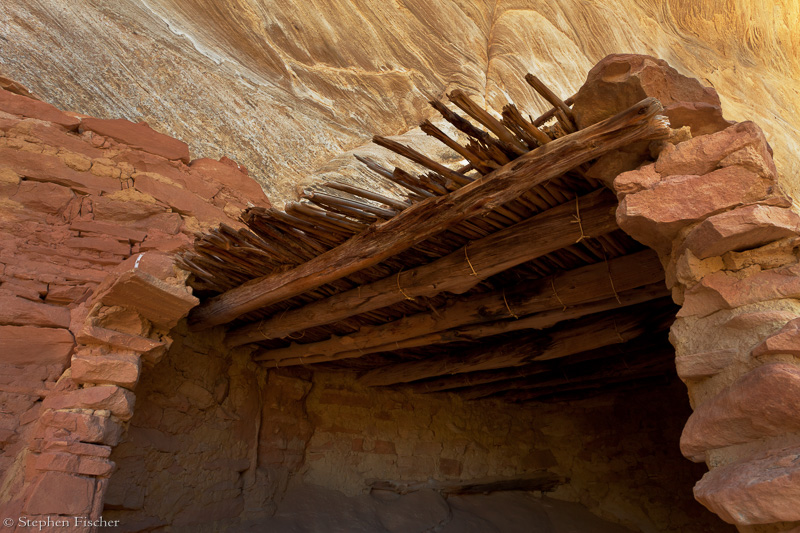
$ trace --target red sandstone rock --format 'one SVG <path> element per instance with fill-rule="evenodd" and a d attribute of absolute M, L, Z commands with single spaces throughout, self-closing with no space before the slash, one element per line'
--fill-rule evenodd
<path fill-rule="evenodd" d="M 724 119 L 722 112 L 721 106 L 717 100 L 717 104 L 712 104 L 704 102 L 679 102 L 667 105 L 665 108 L 664 114 L 669 118 L 671 127 L 677 129 L 685 126 L 689 126 L 693 137 L 711 134 L 725 129 L 734 124 L 734 122 Z"/>
<path fill-rule="evenodd" d="M 79 172 L 70 168 L 58 157 L 5 148 L 0 148 L 0 159 L 4 166 L 11 167 L 19 175 L 35 181 L 48 182 L 71 188 L 82 193 L 101 193 L 118 191 L 120 187 L 118 179 L 99 177 L 87 172 Z"/>
<path fill-rule="evenodd" d="M 627 54 L 614 54 L 606 57 L 591 69 L 587 76 L 587 80 L 576 95 L 573 110 L 580 129 L 612 116 L 630 107 L 648 96 L 657 98 L 667 107 L 675 103 L 703 103 L 712 108 L 719 108 L 720 104 L 719 98 L 714 88 L 702 87 L 698 80 L 681 75 L 665 61 L 650 56 Z M 719 110 L 719 120 L 723 119 Z"/>
<path fill-rule="evenodd" d="M 169 329 L 175 326 L 199 301 L 182 287 L 171 285 L 145 272 L 141 272 L 135 269 L 124 273 L 118 277 L 111 287 L 97 297 L 98 301 L 110 306 L 132 307 L 143 316 L 155 324 Z"/>
<path fill-rule="evenodd" d="M 617 221 L 621 229 L 637 240 L 663 253 L 671 248 L 673 239 L 682 228 L 723 210 L 745 204 L 763 200 L 773 193 L 773 183 L 741 167 L 728 167 L 703 175 L 688 175 L 672 176 L 655 184 L 652 188 L 623 197 L 617 212 Z M 626 180 L 633 181 L 631 173 L 627 173 Z M 652 172 L 649 170 L 640 170 L 635 172 Z"/>
<path fill-rule="evenodd" d="M 99 222 L 91 220 L 85 221 L 73 221 L 68 228 L 73 231 L 106 235 L 131 242 L 141 242 L 147 237 L 147 232 L 119 225 Z"/>
<path fill-rule="evenodd" d="M 155 179 L 146 175 L 138 175 L 135 180 L 135 189 L 152 196 L 175 211 L 185 215 L 194 216 L 200 220 L 211 223 L 216 223 L 224 221 L 228 221 L 229 217 L 220 209 L 212 205 L 190 191 Z M 241 226 L 238 222 L 236 225 Z"/>
<path fill-rule="evenodd" d="M 189 163 L 189 150 L 187 144 L 171 137 L 157 132 L 144 123 L 134 123 L 124 119 L 107 120 L 94 118 L 86 118 L 81 121 L 81 130 L 88 130 L 113 139 L 137 149 L 173 160 L 180 160 Z"/>
<path fill-rule="evenodd" d="M 33 487 L 30 495 L 25 505 L 25 511 L 32 515 L 52 515 L 85 516 L 90 510 L 92 506 L 95 487 L 95 479 L 57 472 L 45 472 Z"/>
<path fill-rule="evenodd" d="M 114 471 L 115 463 L 107 459 L 96 457 L 75 455 L 70 453 L 56 452 L 44 452 L 35 460 L 35 469 L 43 471 L 54 471 L 93 476 L 100 476 L 107 477 Z"/>
<path fill-rule="evenodd" d="M 691 250 L 696 257 L 703 259 L 721 255 L 729 251 L 739 251 L 759 247 L 776 240 L 795 235 L 800 231 L 800 216 L 788 209 L 761 205 L 752 205 L 742 207 L 708 218 L 691 231 L 685 239 L 685 246 Z"/>
<path fill-rule="evenodd" d="M 91 250 L 99 252 L 125 256 L 130 255 L 131 248 L 128 243 L 122 243 L 117 239 L 105 237 L 74 237 L 66 240 L 63 245 L 69 248 Z"/>
<path fill-rule="evenodd" d="M 757 357 L 767 355 L 788 354 L 800 357 L 800 318 L 789 322 L 781 329 L 766 339 L 752 350 L 752 356 Z"/>
<path fill-rule="evenodd" d="M 57 147 L 63 150 L 58 156 L 66 161 L 76 156 L 85 156 L 79 159 L 82 159 L 89 162 L 89 166 L 91 166 L 89 159 L 103 157 L 105 151 L 91 146 L 85 139 L 80 136 L 49 124 L 31 121 L 26 119 L 20 122 L 15 128 L 16 131 L 24 130 L 25 134 L 36 138 L 46 145 Z M 89 170 L 87 167 L 80 170 Z"/>
<path fill-rule="evenodd" d="M 758 159 L 757 166 L 769 168 L 769 175 L 764 177 L 774 178 L 777 174 L 763 131 L 753 122 L 746 121 L 734 125 L 720 132 L 708 135 L 704 135 L 679 144 L 673 148 L 667 148 L 661 153 L 656 163 L 655 171 L 664 176 L 693 174 L 697 175 L 709 173 L 716 169 L 725 158 L 737 151 L 745 150 L 749 155 L 751 169 Z"/>
<path fill-rule="evenodd" d="M 718 467 L 705 474 L 695 487 L 694 492 L 696 499 L 727 522 L 742 526 L 780 522 L 800 521 L 800 448 L 786 448 L 777 450 L 768 450 L 756 456 L 743 459 L 733 463 Z"/>
<path fill-rule="evenodd" d="M 0 90 L 0 111 L 16 115 L 33 118 L 57 124 L 69 130 L 75 130 L 82 121 L 61 111 L 51 105 L 41 101 L 5 90 Z"/>
<path fill-rule="evenodd" d="M 728 366 L 736 357 L 738 353 L 734 350 L 720 350 L 712 352 L 707 352 L 687 355 L 677 356 L 675 361 L 678 375 L 682 380 L 695 380 L 707 378 L 716 375 Z"/>
<path fill-rule="evenodd" d="M 796 264 L 791 266 L 761 271 L 746 277 L 723 271 L 715 272 L 706 276 L 698 283 L 685 291 L 683 305 L 677 316 L 705 316 L 721 309 L 731 309 L 753 303 L 778 299 L 800 297 L 800 265 Z"/>
<path fill-rule="evenodd" d="M 71 189 L 51 183 L 44 183 L 24 180 L 20 183 L 16 193 L 10 198 L 32 210 L 48 214 L 58 214 L 75 196 Z"/>
<path fill-rule="evenodd" d="M 44 411 L 40 419 L 43 426 L 56 431 L 45 431 L 45 435 L 49 438 L 45 440 L 45 449 L 50 449 L 49 442 L 70 443 L 63 449 L 72 453 L 105 457 L 103 453 L 88 453 L 88 449 L 81 448 L 81 443 L 98 443 L 113 446 L 118 443 L 122 435 L 123 427 L 110 417 L 103 417 L 86 413 L 71 411 L 56 411 L 49 409 Z M 68 447 L 77 445 L 78 449 Z"/>
<path fill-rule="evenodd" d="M 70 314 L 68 309 L 51 305 L 33 302 L 29 300 L 16 297 L 0 296 L 0 325 L 37 326 L 59 328 L 68 328 L 70 323 Z"/>
<path fill-rule="evenodd" d="M 61 409 L 78 408 L 98 410 L 108 410 L 122 420 L 128 420 L 132 415 L 135 398 L 132 392 L 117 386 L 105 385 L 101 385 L 50 395 L 43 401 L 43 408 L 56 410 Z"/>
<path fill-rule="evenodd" d="M 77 341 L 83 344 L 97 344 L 106 345 L 124 350 L 131 350 L 142 354 L 165 351 L 166 349 L 166 344 L 160 341 L 156 341 L 146 337 L 120 332 L 88 324 L 77 334 Z"/>
<path fill-rule="evenodd" d="M 26 365 L 31 364 L 43 365 L 58 364 L 66 366 L 75 343 L 72 334 L 66 329 L 47 328 L 28 326 L 0 326 L 0 362 L 8 364 Z"/>
<path fill-rule="evenodd" d="M 190 175 L 198 174 L 211 181 L 222 185 L 230 194 L 234 194 L 256 206 L 267 208 L 271 205 L 259 184 L 253 179 L 249 177 L 245 169 L 229 159 L 224 157 L 220 161 L 204 158 L 194 160 L 190 165 Z M 192 181 L 188 181 L 187 186 L 191 187 Z"/>
<path fill-rule="evenodd" d="M 762 438 L 792 433 L 800 431 L 800 367 L 783 363 L 771 363 L 757 368 L 736 381 L 727 389 L 715 397 L 696 407 L 685 426 L 680 443 L 682 454 L 696 462 L 703 461 L 705 451 L 755 441 Z"/>
<path fill-rule="evenodd" d="M 0 89 L 7 91 L 11 93 L 27 97 L 36 100 L 41 100 L 41 98 L 34 93 L 33 93 L 25 86 L 20 83 L 6 77 L 0 76 Z"/>
<path fill-rule="evenodd" d="M 80 383 L 111 384 L 127 388 L 132 390 L 138 381 L 142 363 L 137 355 L 129 354 L 118 354 L 112 353 L 105 355 L 91 355 L 77 354 L 73 356 L 71 366 L 73 379 Z"/>
<path fill-rule="evenodd" d="M 110 446 L 68 441 L 49 440 L 44 443 L 44 451 L 50 451 L 57 452 L 61 451 L 70 453 L 76 455 L 82 455 L 106 458 L 110 457 L 111 451 Z"/>

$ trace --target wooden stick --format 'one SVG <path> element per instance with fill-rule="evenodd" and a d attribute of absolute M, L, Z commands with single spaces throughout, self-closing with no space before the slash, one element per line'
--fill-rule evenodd
<path fill-rule="evenodd" d="M 337 182 L 327 182 L 323 185 L 329 188 L 357 196 L 380 203 L 395 209 L 401 211 L 410 206 L 410 202 L 406 202 L 392 198 L 370 191 L 365 190 L 351 185 Z"/>
<path fill-rule="evenodd" d="M 297 295 L 378 263 L 469 218 L 486 213 L 518 197 L 535 185 L 561 175 L 568 170 L 608 152 L 639 140 L 665 138 L 670 132 L 668 120 L 658 115 L 663 108 L 657 100 L 648 98 L 617 115 L 540 147 L 484 177 L 446 196 L 430 198 L 411 207 L 389 220 L 353 237 L 341 245 L 291 270 L 264 276 L 204 302 L 190 313 L 190 323 L 196 330 L 226 323 L 248 312 Z"/>
<path fill-rule="evenodd" d="M 559 111 L 563 112 L 569 121 L 574 125 L 574 116 L 569 106 L 563 101 L 552 91 L 537 77 L 530 73 L 525 75 L 525 79 L 533 89 L 552 105 L 556 108 L 556 114 Z"/>
<path fill-rule="evenodd" d="M 502 115 L 505 123 L 512 124 L 516 126 L 527 136 L 530 148 L 534 148 L 535 146 L 549 143 L 552 139 L 532 124 L 524 119 L 514 104 L 507 104 L 503 109 Z"/>
<path fill-rule="evenodd" d="M 449 100 L 488 129 L 493 133 L 514 152 L 521 155 L 529 151 L 529 148 L 513 135 L 500 121 L 496 119 L 489 113 L 473 102 L 463 91 L 456 89 L 451 92 L 448 96 Z"/>
<path fill-rule="evenodd" d="M 448 136 L 442 131 L 428 120 L 425 120 L 420 126 L 421 130 L 428 135 L 433 137 L 438 140 L 469 161 L 473 168 L 477 169 L 482 174 L 486 174 L 494 170 L 486 161 Z"/>
<path fill-rule="evenodd" d="M 437 162 L 409 147 L 387 138 L 380 136 L 374 136 L 372 141 L 376 144 L 392 151 L 443 176 L 452 180 L 457 183 L 464 185 L 473 181 L 472 179 L 451 169 Z"/>
<path fill-rule="evenodd" d="M 449 122 L 462 132 L 478 141 L 486 148 L 488 157 L 501 164 L 507 164 L 516 154 L 509 149 L 506 149 L 503 143 L 493 137 L 488 133 L 474 126 L 467 120 L 447 108 L 443 103 L 436 101 L 430 101 L 430 104 Z M 479 155 L 480 150 L 473 146 L 468 145 L 467 149 Z M 508 155 L 506 151 L 510 152 Z"/>
<path fill-rule="evenodd" d="M 557 107 L 553 107 L 548 111 L 544 113 L 536 119 L 531 122 L 536 128 L 540 127 L 555 116 L 559 108 Z M 571 106 L 574 102 L 576 95 L 574 95 L 563 101 L 567 106 Z"/>
<path fill-rule="evenodd" d="M 501 491 L 533 491 L 550 492 L 568 480 L 562 477 L 544 470 L 519 476 L 507 478 L 496 477 L 461 481 L 441 481 L 430 479 L 424 481 L 368 480 L 368 486 L 373 490 L 391 491 L 400 494 L 406 494 L 424 490 L 433 490 L 445 494 L 484 494 Z"/>

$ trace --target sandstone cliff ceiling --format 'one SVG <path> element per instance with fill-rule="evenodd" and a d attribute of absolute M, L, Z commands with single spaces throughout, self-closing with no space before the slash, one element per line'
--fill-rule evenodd
<path fill-rule="evenodd" d="M 292 198 L 295 184 L 352 163 L 338 154 L 365 145 L 372 133 L 402 134 L 434 113 L 424 102 L 459 87 L 494 107 L 509 100 L 535 114 L 548 106 L 517 81 L 526 72 L 534 72 L 562 95 L 574 94 L 587 70 L 606 54 L 621 52 L 647 53 L 666 59 L 684 74 L 696 76 L 719 91 L 729 120 L 754 119 L 763 127 L 776 150 L 776 163 L 787 177 L 800 172 L 800 118 L 792 112 L 800 101 L 800 6 L 795 0 L 706 2 L 671 0 L 586 2 L 577 0 L 461 0 L 456 2 L 412 0 L 380 1 L 204 0 L 190 3 L 167 0 L 122 0 L 118 2 L 6 0 L 0 13 L 0 70 L 28 85 L 47 101 L 91 115 L 144 120 L 160 130 L 190 142 L 195 156 L 230 156 L 247 166 L 276 201 Z M 366 184 L 353 165 L 343 171 Z"/>

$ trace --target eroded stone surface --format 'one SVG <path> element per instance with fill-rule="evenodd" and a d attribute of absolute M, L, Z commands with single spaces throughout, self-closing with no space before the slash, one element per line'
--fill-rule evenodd
<path fill-rule="evenodd" d="M 698 406 L 686 424 L 681 439 L 681 451 L 687 457 L 695 461 L 702 461 L 707 450 L 754 441 L 762 438 L 800 431 L 800 367 L 783 363 L 770 363 L 757 368 L 744 376 L 716 397 Z"/>
<path fill-rule="evenodd" d="M 796 448 L 785 448 L 771 451 L 714 469 L 708 473 L 697 483 L 694 492 L 697 499 L 729 523 L 743 525 L 766 524 L 777 522 L 791 522 L 800 520 L 800 450 Z"/>

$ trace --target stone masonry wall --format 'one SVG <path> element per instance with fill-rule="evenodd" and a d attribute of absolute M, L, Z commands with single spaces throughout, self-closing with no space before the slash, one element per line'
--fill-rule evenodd
<path fill-rule="evenodd" d="M 169 344 L 168 330 L 196 301 L 184 288 L 185 275 L 173 270 L 170 257 L 163 255 L 189 242 L 195 230 L 225 221 L 236 228 L 238 215 L 249 202 L 269 206 L 260 188 L 246 176 L 246 171 L 231 161 L 190 160 L 186 144 L 126 120 L 100 120 L 64 112 L 33 98 L 19 85 L 0 78 L 0 356 L 0 508 L 5 516 L 99 514 L 104 487 L 115 465 L 106 458 L 121 436 L 134 404 L 133 394 L 142 366 L 153 365 Z"/>
<path fill-rule="evenodd" d="M 783 531 L 800 527 L 800 353 L 797 325 L 800 321 L 800 219 L 783 190 L 763 133 L 755 124 L 745 121 L 715 133 L 664 146 L 655 163 L 617 176 L 613 185 L 621 201 L 617 216 L 621 228 L 660 253 L 675 302 L 683 306 L 671 330 L 678 373 L 687 385 L 694 412 L 685 427 L 681 441 L 681 451 L 692 461 L 706 462 L 711 470 L 694 486 L 695 497 L 729 523 L 738 525 L 741 531 Z"/>

